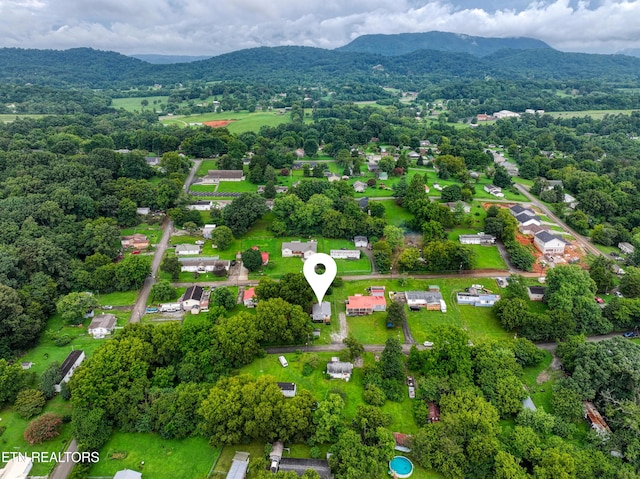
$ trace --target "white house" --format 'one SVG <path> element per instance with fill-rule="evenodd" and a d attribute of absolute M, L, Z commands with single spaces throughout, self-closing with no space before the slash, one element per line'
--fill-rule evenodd
<path fill-rule="evenodd" d="M 284 397 L 295 397 L 297 388 L 296 383 L 292 382 L 277 382 L 277 384 L 281 391 Z"/>
<path fill-rule="evenodd" d="M 337 259 L 360 259 L 360 250 L 330 250 L 330 257 Z"/>
<path fill-rule="evenodd" d="M 536 214 L 532 209 L 526 208 L 518 204 L 514 205 L 509 210 L 512 216 L 517 217 L 521 215 L 521 214 L 525 214 L 531 217 L 535 217 L 537 215 Z"/>
<path fill-rule="evenodd" d="M 633 254 L 635 250 L 634 246 L 631 244 L 627 242 L 620 242 L 619 244 L 618 242 L 618 247 L 623 254 Z"/>
<path fill-rule="evenodd" d="M 199 179 L 199 182 L 205 184 L 213 184 L 218 183 L 222 181 L 241 181 L 245 179 L 244 174 L 242 170 L 209 170 L 207 175 Z"/>
<path fill-rule="evenodd" d="M 363 247 L 367 247 L 368 245 L 368 238 L 365 236 L 355 236 L 354 239 L 354 243 L 356 248 Z"/>
<path fill-rule="evenodd" d="M 201 250 L 201 246 L 193 244 L 180 244 L 175 246 L 175 255 L 196 255 L 200 254 Z"/>
<path fill-rule="evenodd" d="M 357 181 L 352 184 L 355 191 L 360 193 L 364 192 L 367 186 L 367 184 L 361 181 Z"/>
<path fill-rule="evenodd" d="M 213 231 L 216 227 L 216 225 L 212 224 L 205 224 L 202 230 L 203 237 L 206 239 L 211 239 L 211 236 Z"/>
<path fill-rule="evenodd" d="M 541 231 L 534 236 L 534 244 L 538 250 L 545 254 L 564 254 L 566 244 L 565 240 L 561 238 L 546 231 Z"/>
<path fill-rule="evenodd" d="M 61 392 L 61 383 L 68 383 L 72 376 L 75 370 L 82 362 L 85 358 L 85 353 L 81 350 L 74 350 L 69 354 L 62 364 L 60 370 L 62 378 L 59 383 L 54 386 L 55 392 Z"/>
<path fill-rule="evenodd" d="M 541 286 L 528 286 L 527 289 L 528 296 L 531 301 L 541 301 L 543 300 L 546 289 L 545 287 Z"/>
<path fill-rule="evenodd" d="M 216 257 L 199 257 L 197 258 L 178 258 L 181 265 L 181 272 L 192 272 L 203 273 L 220 272 L 224 269 L 227 273 L 230 268 L 230 260 L 221 260 Z"/>
<path fill-rule="evenodd" d="M 504 197 L 504 194 L 502 193 L 502 189 L 494 185 L 490 184 L 484 186 L 484 191 L 485 191 L 492 195 L 496 197 Z"/>
<path fill-rule="evenodd" d="M 478 307 L 491 307 L 500 299 L 500 295 L 479 293 L 477 292 L 458 292 L 456 295 L 458 304 L 463 304 L 472 305 Z"/>
<path fill-rule="evenodd" d="M 188 311 L 195 307 L 199 307 L 202 299 L 204 295 L 204 289 L 199 286 L 190 286 L 185 292 L 181 300 L 183 310 Z"/>
<path fill-rule="evenodd" d="M 335 357 L 327 364 L 327 373 L 331 378 L 336 379 L 340 379 L 344 380 L 348 382 L 350 380 L 352 373 L 354 367 L 352 363 L 339 361 L 339 358 Z"/>
<path fill-rule="evenodd" d="M 314 303 L 312 307 L 312 312 L 311 316 L 313 322 L 318 322 L 331 323 L 331 303 L 326 301 L 325 301 L 320 304 Z"/>
<path fill-rule="evenodd" d="M 136 213 L 139 215 L 144 216 L 150 214 L 150 210 L 151 211 L 149 207 L 139 207 L 137 208 L 136 209 Z"/>
<path fill-rule="evenodd" d="M 317 242 L 313 241 L 306 242 L 296 241 L 290 242 L 283 242 L 281 249 L 282 257 L 292 257 L 297 256 L 306 259 L 317 252 Z"/>
<path fill-rule="evenodd" d="M 116 316 L 112 314 L 101 314 L 94 317 L 91 322 L 88 328 L 88 333 L 92 335 L 96 339 L 100 339 L 111 333 L 115 329 L 116 323 Z"/>
<path fill-rule="evenodd" d="M 541 224 L 541 220 L 540 217 L 536 216 L 531 216 L 526 213 L 522 213 L 514 218 L 519 222 L 519 224 L 524 227 L 529 226 L 534 224 L 538 226 L 542 225 Z"/>
<path fill-rule="evenodd" d="M 445 203 L 449 210 L 453 212 L 461 205 L 463 213 L 467 213 L 467 214 L 471 212 L 471 206 L 467 203 L 462 201 L 458 201 L 456 202 L 449 202 Z"/>
<path fill-rule="evenodd" d="M 520 117 L 520 114 L 518 113 L 507 110 L 500 110 L 502 111 L 494 112 L 492 116 L 496 119 L 510 118 L 515 117 Z"/>
<path fill-rule="evenodd" d="M 486 234 L 482 232 L 473 235 L 459 235 L 459 240 L 461 244 L 471 244 L 490 245 L 495 243 L 496 237 L 492 235 Z"/>
<path fill-rule="evenodd" d="M 206 211 L 210 211 L 213 206 L 213 201 L 209 200 L 199 200 L 190 205 L 187 206 L 187 209 L 191 210 Z"/>

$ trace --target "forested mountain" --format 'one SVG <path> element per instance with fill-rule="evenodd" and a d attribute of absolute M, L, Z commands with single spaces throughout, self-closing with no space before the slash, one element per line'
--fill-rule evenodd
<path fill-rule="evenodd" d="M 151 54 L 133 54 L 129 57 L 135 58 L 152 64 L 165 64 L 188 63 L 192 62 L 206 59 L 211 57 L 211 55 L 196 56 L 182 55 L 173 55 Z"/>
<path fill-rule="evenodd" d="M 0 81 L 11 83 L 29 83 L 53 86 L 65 86 L 99 88 L 125 88 L 157 84 L 174 85 L 192 81 L 236 81 L 273 86 L 320 86 L 336 89 L 348 84 L 376 85 L 418 90 L 433 83 L 455 79 L 476 79 L 490 77 L 500 79 L 516 79 L 575 80 L 594 79 L 611 82 L 634 82 L 640 79 L 640 59 L 621 55 L 599 55 L 559 52 L 550 48 L 500 50 L 482 58 L 467 53 L 421 50 L 399 56 L 348 52 L 296 46 L 266 47 L 242 50 L 191 63 L 154 65 L 113 52 L 106 52 L 83 48 L 64 51 L 44 50 L 0 49 Z"/>
<path fill-rule="evenodd" d="M 335 50 L 341 51 L 378 54 L 388 56 L 398 56 L 420 50 L 436 50 L 440 51 L 466 53 L 480 57 L 485 56 L 502 49 L 550 49 L 549 45 L 539 40 L 525 37 L 491 38 L 480 37 L 444 32 L 433 31 L 421 33 L 408 33 L 388 35 L 380 34 L 362 35 L 346 45 Z"/>

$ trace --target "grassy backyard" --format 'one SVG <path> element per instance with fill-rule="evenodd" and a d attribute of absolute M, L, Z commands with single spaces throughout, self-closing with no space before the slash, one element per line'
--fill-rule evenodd
<path fill-rule="evenodd" d="M 100 461 L 91 468 L 89 475 L 101 477 L 113 477 L 117 471 L 124 469 L 132 469 L 143 473 L 145 479 L 173 479 L 181 477 L 187 477 L 195 479 L 204 479 L 208 477 L 220 453 L 221 449 L 210 446 L 207 439 L 203 437 L 195 437 L 178 440 L 172 440 L 164 439 L 155 434 L 147 433 L 131 433 L 115 432 L 100 452 Z"/>

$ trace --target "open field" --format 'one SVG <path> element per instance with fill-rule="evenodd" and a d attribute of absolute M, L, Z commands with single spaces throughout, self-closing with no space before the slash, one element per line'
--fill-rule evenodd
<path fill-rule="evenodd" d="M 150 225 L 145 223 L 141 223 L 135 227 L 122 229 L 120 234 L 123 236 L 129 236 L 135 234 L 142 234 L 146 235 L 151 245 L 159 243 L 163 232 L 160 224 Z"/>
<path fill-rule="evenodd" d="M 124 469 L 132 469 L 143 473 L 145 478 L 154 479 L 173 479 L 181 477 L 187 477 L 195 479 L 205 479 L 220 454 L 220 449 L 210 446 L 207 439 L 203 437 L 196 437 L 178 440 L 172 440 L 164 439 L 155 434 L 147 433 L 131 433 L 115 432 L 100 452 L 100 461 L 91 468 L 89 476 L 113 477 L 117 471 Z"/>
<path fill-rule="evenodd" d="M 163 124 L 174 124 L 182 126 L 196 125 L 211 121 L 228 120 L 235 120 L 226 127 L 232 133 L 238 134 L 249 131 L 257 132 L 262 126 L 270 126 L 274 127 L 282 123 L 290 123 L 290 114 L 277 111 L 271 111 L 265 112 L 259 111 L 251 113 L 244 111 L 239 112 L 235 112 L 209 113 L 200 115 L 180 116 L 168 116 L 160 118 Z"/>
<path fill-rule="evenodd" d="M 141 97 L 121 98 L 114 98 L 111 105 L 113 108 L 118 109 L 122 108 L 128 111 L 142 111 L 143 108 L 141 103 L 144 99 L 149 103 L 144 109 L 145 111 L 153 110 L 155 106 L 154 102 L 166 104 L 170 96 L 145 96 Z"/>
<path fill-rule="evenodd" d="M 25 118 L 37 119 L 42 118 L 47 115 L 37 114 L 0 114 L 0 123 L 10 123 L 16 120 L 16 119 Z"/>
<path fill-rule="evenodd" d="M 589 116 L 593 118 L 598 120 L 602 118 L 607 115 L 618 115 L 616 114 L 630 115 L 634 110 L 621 110 L 613 109 L 611 110 L 590 110 L 574 111 L 552 112 L 548 112 L 544 113 L 554 117 L 561 118 L 582 117 Z"/>

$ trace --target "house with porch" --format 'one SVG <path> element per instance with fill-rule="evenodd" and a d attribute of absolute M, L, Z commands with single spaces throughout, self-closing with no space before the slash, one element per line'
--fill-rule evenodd
<path fill-rule="evenodd" d="M 376 296 L 370 296 L 357 295 L 353 296 L 349 296 L 346 307 L 346 316 L 358 316 L 371 314 L 374 312 L 386 311 L 386 301 L 384 297 Z"/>

